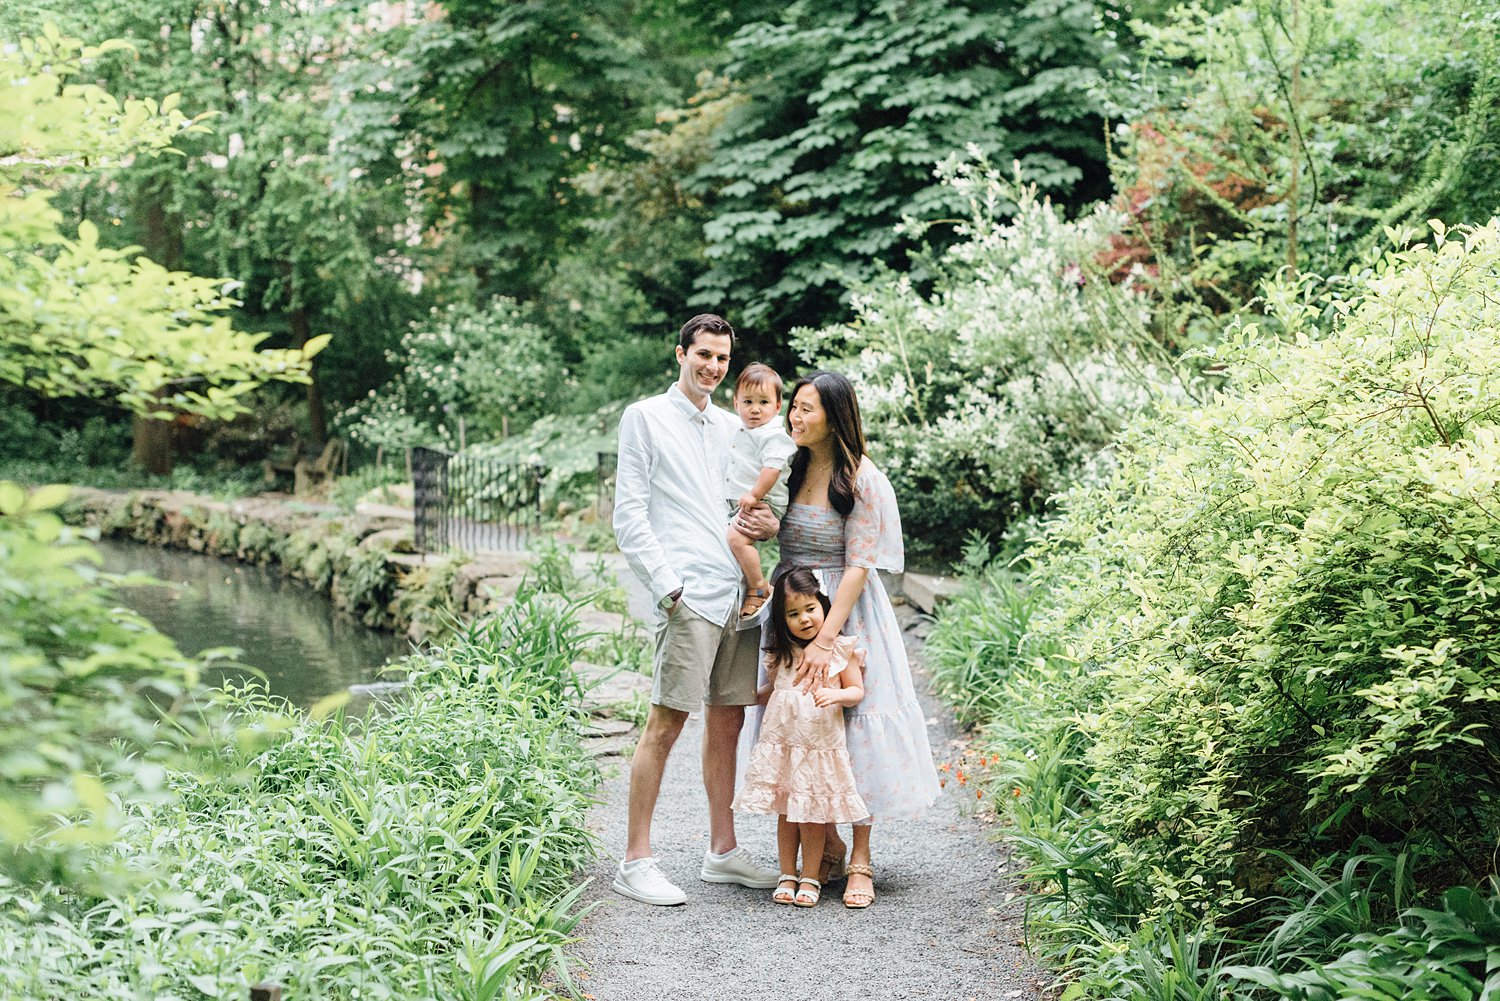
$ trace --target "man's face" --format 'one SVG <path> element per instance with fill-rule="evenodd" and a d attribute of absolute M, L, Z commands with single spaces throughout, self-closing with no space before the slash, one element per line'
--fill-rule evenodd
<path fill-rule="evenodd" d="M 680 368 L 679 385 L 684 393 L 696 402 L 706 400 L 727 374 L 730 358 L 732 339 L 728 333 L 699 333 L 690 347 L 684 350 L 680 345 L 675 349 Z"/>

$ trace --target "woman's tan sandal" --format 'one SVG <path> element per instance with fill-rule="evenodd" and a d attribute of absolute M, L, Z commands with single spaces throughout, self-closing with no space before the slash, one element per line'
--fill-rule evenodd
<path fill-rule="evenodd" d="M 821 884 L 819 880 L 807 877 L 798 878 L 798 886 L 793 903 L 799 907 L 811 907 L 816 905 L 820 898 Z M 812 889 L 804 889 L 804 884 L 810 884 Z"/>
<path fill-rule="evenodd" d="M 797 876 L 789 874 L 780 874 L 778 881 L 778 886 L 773 890 L 772 899 L 775 904 L 789 905 L 794 903 Z M 790 883 L 794 885 L 786 887 L 779 884 Z"/>
<path fill-rule="evenodd" d="M 845 857 L 842 851 L 837 854 L 831 854 L 825 851 L 822 857 L 821 876 L 824 885 L 845 879 Z"/>
<path fill-rule="evenodd" d="M 863 909 L 868 907 L 875 901 L 875 895 L 873 887 L 873 870 L 869 864 L 861 863 L 849 863 L 845 868 L 846 877 L 858 875 L 862 875 L 871 879 L 872 885 L 870 891 L 856 890 L 846 888 L 843 898 L 845 907 L 851 909 Z"/>

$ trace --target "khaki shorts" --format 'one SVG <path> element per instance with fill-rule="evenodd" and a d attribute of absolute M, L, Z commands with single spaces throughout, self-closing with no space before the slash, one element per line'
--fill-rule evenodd
<path fill-rule="evenodd" d="M 720 625 L 699 615 L 682 602 L 657 628 L 655 639 L 655 667 L 651 703 L 686 712 L 696 711 L 703 705 L 750 705 L 755 703 L 761 632 L 759 628 L 737 630 L 737 616 L 732 615 L 728 624 Z"/>

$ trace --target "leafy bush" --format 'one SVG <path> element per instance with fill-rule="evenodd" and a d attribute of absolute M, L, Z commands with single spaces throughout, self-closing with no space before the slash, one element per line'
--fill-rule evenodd
<path fill-rule="evenodd" d="M 28 495 L 13 483 L 0 481 L 0 617 L 7 625 L 0 633 L 0 875 L 24 882 L 84 879 L 92 848 L 112 840 L 122 820 L 122 803 L 158 799 L 165 791 L 166 765 L 182 759 L 194 733 L 193 719 L 183 717 L 167 728 L 159 725 L 162 708 L 197 695 L 201 661 L 182 656 L 173 642 L 136 614 L 119 607 L 97 568 L 98 557 L 81 533 L 65 525 L 52 511 L 65 497 L 66 487 L 46 487 Z M 118 873 L 96 867 L 86 879 L 107 882 Z"/>
<path fill-rule="evenodd" d="M 1059 753 L 1074 762 L 1045 786 L 1017 788 L 1044 823 L 1032 848 L 1039 856 L 1069 844 L 1103 875 L 1120 914 L 1225 916 L 1267 893 L 1280 867 L 1272 848 L 1304 863 L 1366 843 L 1410 848 L 1421 862 L 1420 886 L 1440 887 L 1493 872 L 1493 833 L 1500 821 L 1500 773 L 1494 768 L 1500 653 L 1493 498 L 1500 492 L 1500 429 L 1491 392 L 1500 364 L 1491 331 L 1500 318 L 1491 290 L 1500 261 L 1500 223 L 1451 235 L 1436 223 L 1431 243 L 1387 256 L 1358 297 L 1330 297 L 1321 311 L 1310 295 L 1272 294 L 1286 342 L 1245 324 L 1216 355 L 1230 372 L 1231 388 L 1207 406 L 1171 402 L 1127 434 L 1108 483 L 1074 489 L 1031 553 L 1047 605 L 1033 620 L 1033 641 L 1060 650 L 1038 669 L 1069 692 L 1040 699 L 1042 714 L 1008 733 L 1007 758 L 1030 752 L 1029 761 Z M 1062 810 L 1053 798 L 1063 784 L 1071 790 Z"/>
<path fill-rule="evenodd" d="M 1012 518 L 1042 510 L 1049 497 L 1072 481 L 1127 420 L 1175 380 L 1174 362 L 1144 333 L 1149 303 L 1134 291 L 1135 276 L 1116 281 L 1094 265 L 1123 219 L 1105 206 L 1070 222 L 1032 186 L 1006 179 L 980 161 L 952 160 L 941 169 L 945 189 L 969 208 L 959 242 L 934 263 L 935 283 L 930 294 L 920 294 L 908 278 L 892 275 L 855 291 L 855 322 L 795 334 L 794 343 L 804 357 L 848 374 L 858 388 L 867 433 L 902 502 L 903 521 L 913 539 L 950 539 L 945 556 L 962 537 L 954 528 L 977 529 L 998 538 Z"/>
<path fill-rule="evenodd" d="M 1500 204 L 1500 173 L 1494 166 L 1500 136 L 1500 14 L 1490 7 L 1431 0 L 1398 4 L 1375 0 L 1243 0 L 1217 9 L 1194 3 L 1158 26 L 1136 24 L 1141 49 L 1128 54 L 1109 89 L 1119 147 L 1112 173 L 1133 222 L 1111 251 L 1118 264 L 1143 263 L 1167 306 L 1155 317 L 1163 338 L 1195 344 L 1216 334 L 1215 316 L 1237 311 L 1255 298 L 1264 279 L 1286 265 L 1324 275 L 1336 274 L 1385 244 L 1387 227 L 1419 238 L 1422 221 L 1436 215 L 1451 224 L 1485 222 Z"/>
<path fill-rule="evenodd" d="M 460 417 L 467 423 L 466 435 L 476 441 L 500 436 L 504 427 L 519 430 L 553 407 L 557 387 L 568 375 L 549 334 L 533 321 L 530 309 L 498 296 L 483 311 L 459 304 L 433 310 L 425 320 L 415 322 L 388 358 L 398 377 L 340 416 L 351 437 L 373 447 L 405 447 L 417 444 L 456 442 Z"/>
<path fill-rule="evenodd" d="M 555 512 L 562 503 L 578 508 L 593 504 L 598 490 L 599 452 L 614 453 L 619 419 L 629 401 L 618 401 L 586 415 L 549 415 L 538 420 L 525 432 L 505 440 L 471 447 L 465 454 L 489 463 L 509 465 L 518 470 L 527 470 L 539 464 L 545 471 L 541 486 L 543 508 Z"/>
<path fill-rule="evenodd" d="M 1349 941 L 1351 948 L 1331 962 L 1310 963 L 1305 971 L 1281 973 L 1266 967 L 1228 967 L 1224 974 L 1271 989 L 1291 1001 L 1330 1001 L 1353 997 L 1377 1001 L 1467 1001 L 1495 996 L 1500 990 L 1500 884 L 1492 883 L 1488 895 L 1467 887 L 1453 887 L 1442 897 L 1442 909 L 1413 908 L 1403 913 L 1403 924 L 1390 931 L 1360 933 Z"/>
<path fill-rule="evenodd" d="M 169 777 L 176 799 L 152 808 L 134 808 L 113 850 L 123 859 L 150 859 L 149 880 L 134 895 L 78 896 L 49 887 L 30 895 L 0 881 L 0 974 L 15 996 L 235 997 L 263 978 L 282 982 L 296 998 L 551 998 L 544 980 L 569 986 L 565 948 L 579 919 L 572 875 L 593 850 L 583 822 L 596 775 L 578 737 L 577 682 L 571 672 L 578 623 L 569 605 L 533 599 L 516 603 L 495 618 L 468 626 L 445 650 L 407 661 L 409 699 L 368 719 L 312 719 L 249 692 L 232 698 L 243 732 L 217 749 L 238 782 L 203 781 L 182 772 Z"/>
<path fill-rule="evenodd" d="M 1102 181 L 1104 157 L 1095 85 L 1107 43 L 1096 29 L 1094 6 L 1082 3 L 977 3 L 966 0 L 827 0 L 786 5 L 774 20 L 746 24 L 730 42 L 729 77 L 742 83 L 749 98 L 729 109 L 712 157 L 698 172 L 711 215 L 704 227 L 709 267 L 698 275 L 694 302 L 718 311 L 728 302 L 746 326 L 776 331 L 794 324 L 824 324 L 842 313 L 840 281 L 875 281 L 880 266 L 903 267 L 916 242 L 894 226 L 904 218 L 936 219 L 962 211 L 962 199 L 933 179 L 932 168 L 962 142 L 972 142 L 999 163 L 1018 161 L 1026 179 L 1054 193 Z"/>

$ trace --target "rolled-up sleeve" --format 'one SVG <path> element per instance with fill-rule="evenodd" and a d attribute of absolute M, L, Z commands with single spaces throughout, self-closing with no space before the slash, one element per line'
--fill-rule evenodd
<path fill-rule="evenodd" d="M 648 588 L 654 600 L 659 600 L 682 586 L 682 580 L 667 559 L 650 521 L 649 503 L 655 456 L 645 415 L 634 406 L 622 415 L 618 438 L 618 457 L 613 525 L 618 546 L 631 568 Z"/>

